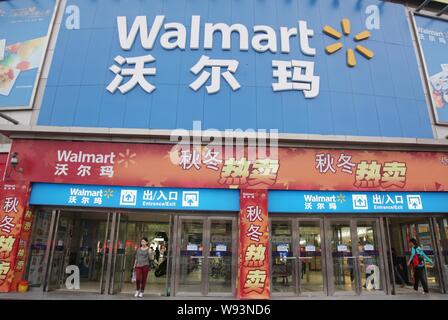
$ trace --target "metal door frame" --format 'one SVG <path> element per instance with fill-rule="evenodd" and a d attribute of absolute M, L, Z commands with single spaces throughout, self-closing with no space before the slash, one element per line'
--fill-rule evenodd
<path fill-rule="evenodd" d="M 108 256 L 107 258 L 106 273 L 105 277 L 106 281 L 105 283 L 105 287 L 100 286 L 101 290 L 101 293 L 105 292 L 109 293 L 110 289 L 111 282 L 112 260 L 114 256 L 113 254 L 113 250 L 115 242 L 115 233 L 117 221 L 117 212 L 113 210 L 112 215 L 112 220 L 110 232 L 109 242 L 109 246 L 107 246 L 107 241 L 105 244 L 104 249 L 105 251 L 103 255 L 103 261 L 105 260 L 106 252 Z M 103 271 L 104 269 L 104 263 L 103 265 Z M 100 278 L 103 279 L 103 276 Z"/>
<path fill-rule="evenodd" d="M 110 282 L 110 286 L 107 289 L 107 293 L 110 295 L 116 294 L 120 292 L 123 284 L 124 278 L 123 274 L 121 274 L 122 279 L 121 280 L 119 284 L 119 286 L 116 291 L 114 287 L 115 283 L 115 275 L 117 266 L 118 244 L 120 233 L 120 227 L 123 213 L 119 212 L 116 212 L 117 216 L 116 224 L 115 225 L 115 229 L 111 230 L 111 234 L 113 231 L 114 235 L 113 251 L 111 252 L 113 259 L 110 277 L 111 278 Z M 124 272 L 123 267 L 123 261 L 122 264 L 120 267 L 120 272 L 122 273 Z M 125 259 L 122 260 L 124 261 Z"/>
<path fill-rule="evenodd" d="M 44 271 L 44 280 L 43 291 L 48 292 L 54 290 L 50 286 L 50 276 L 52 273 L 52 266 L 54 257 L 55 243 L 55 233 L 58 227 L 59 223 L 60 214 L 60 210 L 52 210 L 52 213 L 49 233 L 47 241 L 47 247 L 44 258 L 45 263 L 43 273 Z"/>
<path fill-rule="evenodd" d="M 445 264 L 445 260 L 443 256 L 443 250 L 448 250 L 448 248 L 444 248 L 442 244 L 441 233 L 441 232 L 445 233 L 445 230 L 443 230 L 443 225 L 441 226 L 440 227 L 438 219 L 444 219 L 448 220 L 448 218 L 446 217 L 430 217 L 433 221 L 434 226 L 438 227 L 434 229 L 435 233 L 435 237 L 437 249 L 438 255 L 437 253 L 439 263 L 440 271 L 441 276 L 442 274 L 441 286 L 443 290 L 442 293 L 447 293 L 448 289 L 448 280 L 447 278 L 448 274 L 445 274 L 444 269 Z M 447 243 L 448 241 L 448 234 L 445 234 L 445 237 L 447 237 Z M 438 231 L 440 232 L 435 232 Z"/>
<path fill-rule="evenodd" d="M 388 217 L 383 218 L 383 222 L 385 225 L 385 246 L 386 250 L 390 253 L 387 256 L 388 263 L 385 264 L 390 268 L 389 271 L 387 275 L 389 276 L 387 282 L 389 284 L 388 288 L 387 293 L 388 294 L 396 295 L 396 289 L 395 270 L 393 262 L 392 250 L 392 246 L 390 234 L 390 222 Z"/>
<path fill-rule="evenodd" d="M 433 247 L 434 255 L 434 259 L 437 261 L 434 261 L 434 265 L 437 269 L 437 274 L 439 281 L 438 280 L 439 284 L 440 293 L 445 293 L 445 279 L 443 273 L 443 267 L 441 258 L 440 245 L 440 236 L 436 231 L 435 224 L 436 222 L 434 217 L 428 217 L 430 229 L 431 238 L 434 248 Z"/>

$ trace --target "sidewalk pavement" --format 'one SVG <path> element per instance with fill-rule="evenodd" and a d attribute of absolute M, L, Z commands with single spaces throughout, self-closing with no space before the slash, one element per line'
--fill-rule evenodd
<path fill-rule="evenodd" d="M 146 294 L 144 298 L 136 298 L 131 294 L 101 295 L 96 293 L 76 292 L 43 292 L 39 290 L 32 290 L 25 293 L 0 293 L 0 300 L 230 300 L 239 300 L 233 297 L 205 297 L 191 296 L 169 297 L 160 296 L 156 295 Z M 417 293 L 393 295 L 373 294 L 367 294 L 359 296 L 332 296 L 290 297 L 272 297 L 271 300 L 448 300 L 448 294 L 432 293 L 423 295 L 421 292 Z"/>

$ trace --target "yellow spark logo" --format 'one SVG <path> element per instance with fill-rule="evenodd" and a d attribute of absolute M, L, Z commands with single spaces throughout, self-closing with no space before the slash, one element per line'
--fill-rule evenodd
<path fill-rule="evenodd" d="M 125 168 L 128 168 L 129 165 L 133 165 L 136 163 L 133 159 L 135 156 L 136 158 L 136 153 L 132 153 L 131 155 L 131 151 L 128 149 L 127 148 L 125 154 L 120 152 L 119 154 L 119 158 L 118 163 L 121 164 L 123 163 Z"/>
<path fill-rule="evenodd" d="M 341 194 L 337 196 L 337 201 L 341 203 L 341 204 L 346 201 L 345 196 L 345 194 L 344 196 L 341 192 Z"/>
<path fill-rule="evenodd" d="M 324 33 L 338 40 L 342 38 L 342 34 L 330 26 L 326 25 L 323 29 Z M 375 56 L 373 52 L 360 44 L 355 47 L 357 51 L 367 59 L 371 59 Z M 347 51 L 347 64 L 351 67 L 355 67 L 357 63 L 353 48 L 349 48 Z M 335 43 L 327 46 L 325 50 L 328 54 L 333 54 L 340 50 L 344 46 L 340 41 Z M 370 31 L 365 30 L 355 35 L 354 40 L 358 42 L 369 39 L 370 35 Z M 350 35 L 351 31 L 350 20 L 348 19 L 342 19 L 342 29 L 345 36 Z"/>
<path fill-rule="evenodd" d="M 108 198 L 108 199 L 112 197 L 113 197 L 113 189 L 112 191 L 109 187 L 109 189 L 104 190 L 104 196 Z"/>

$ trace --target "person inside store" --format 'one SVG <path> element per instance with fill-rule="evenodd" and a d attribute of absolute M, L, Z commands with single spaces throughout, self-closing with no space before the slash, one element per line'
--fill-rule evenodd
<path fill-rule="evenodd" d="M 160 252 L 158 244 L 155 250 L 155 261 L 157 264 L 160 258 Z"/>
<path fill-rule="evenodd" d="M 432 260 L 425 254 L 423 250 L 420 246 L 415 238 L 412 238 L 409 242 L 410 246 L 412 247 L 411 251 L 411 255 L 407 265 L 412 265 L 414 269 L 414 291 L 418 291 L 419 282 L 421 282 L 424 291 L 423 294 L 429 293 L 428 286 L 426 276 L 426 265 L 425 261 L 426 261 L 433 265 Z"/>
<path fill-rule="evenodd" d="M 398 261 L 396 253 L 395 248 L 392 248 L 391 253 L 392 253 L 392 257 L 393 269 L 395 277 L 396 282 L 401 285 L 402 288 L 404 288 L 406 284 L 406 283 L 402 275 L 402 272 L 403 266 L 398 263 Z"/>
<path fill-rule="evenodd" d="M 166 246 L 164 245 L 162 245 L 160 251 L 160 257 L 157 264 L 155 269 L 155 273 L 154 273 L 156 277 L 160 277 L 166 274 L 167 263 L 168 251 Z"/>
<path fill-rule="evenodd" d="M 140 247 L 136 250 L 135 257 L 134 268 L 136 275 L 136 290 L 135 297 L 143 297 L 144 292 L 148 274 L 150 267 L 151 262 L 150 259 L 150 249 L 148 245 L 148 239 L 145 237 L 143 237 L 140 242 Z"/>
<path fill-rule="evenodd" d="M 154 262 L 155 256 L 155 252 L 153 247 L 150 247 L 149 250 L 150 250 L 149 253 L 150 264 L 150 268 L 154 268 L 155 267 Z"/>

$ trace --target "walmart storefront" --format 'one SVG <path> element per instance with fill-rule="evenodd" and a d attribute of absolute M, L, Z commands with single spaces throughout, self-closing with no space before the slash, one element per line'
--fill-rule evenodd
<path fill-rule="evenodd" d="M 35 289 L 51 292 L 74 290 L 104 294 L 130 294 L 135 290 L 131 278 L 134 252 L 144 235 L 157 252 L 146 290 L 152 295 L 263 298 L 274 296 L 412 294 L 412 272 L 405 263 L 410 254 L 409 239 L 416 237 L 434 264 L 427 266 L 426 275 L 431 291 L 447 292 L 448 208 L 448 145 L 437 138 L 447 110 L 444 60 L 448 41 L 446 21 L 414 14 L 401 5 L 380 1 L 192 1 L 125 0 L 119 1 L 43 0 L 23 1 L 12 0 L 1 3 L 0 38 L 6 38 L 2 69 L 7 70 L 0 107 L 27 110 L 31 115 L 30 126 L 2 126 L 2 132 L 13 140 L 2 187 L 0 291 L 15 291 L 23 278 Z M 35 85 L 27 100 L 19 90 Z M 27 39 L 26 28 L 36 30 L 35 39 Z M 420 59 L 428 76 L 420 77 Z M 18 9 L 23 23 L 17 27 Z"/>

